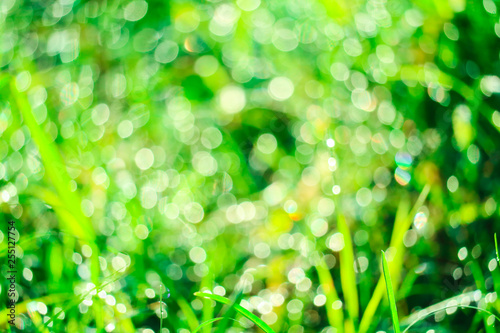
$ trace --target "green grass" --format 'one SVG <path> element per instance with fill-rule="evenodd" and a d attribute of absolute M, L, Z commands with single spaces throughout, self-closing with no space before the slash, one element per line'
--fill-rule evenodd
<path fill-rule="evenodd" d="M 200 332 L 202 328 L 210 327 L 213 323 L 220 321 L 224 319 L 224 317 L 216 317 L 218 318 L 213 318 L 206 321 L 200 324 L 192 333 Z"/>
<path fill-rule="evenodd" d="M 195 296 L 206 298 L 216 301 L 225 305 L 229 305 L 233 306 L 236 311 L 240 314 L 247 318 L 263 331 L 267 333 L 275 333 L 267 324 L 254 314 L 238 304 L 231 304 L 231 301 L 227 298 L 221 296 L 203 292 L 196 292 Z M 204 322 L 202 325 L 206 326 Z"/>
<path fill-rule="evenodd" d="M 500 264 L 500 259 L 498 247 L 497 236 L 496 232 L 494 235 L 495 250 L 497 262 L 499 262 Z"/>
<path fill-rule="evenodd" d="M 395 333 L 399 333 L 401 332 L 400 328 L 395 296 L 395 292 L 393 286 L 390 273 L 389 268 L 386 257 L 384 251 L 381 251 L 382 255 L 382 262 L 383 272 L 386 288 L 390 309 L 392 319 L 393 327 Z"/>
<path fill-rule="evenodd" d="M 341 284 L 344 295 L 349 320 L 345 327 L 345 333 L 353 333 L 357 330 L 359 309 L 359 301 L 356 280 L 356 275 L 354 269 L 354 257 L 351 234 L 344 215 L 338 214 L 337 219 L 337 225 L 343 237 L 344 243 L 344 248 L 340 251 L 339 255 L 341 279 Z"/>
<path fill-rule="evenodd" d="M 332 308 L 335 301 L 340 301 L 339 297 L 335 288 L 334 282 L 331 274 L 324 260 L 321 260 L 319 264 L 316 267 L 319 279 L 320 284 L 322 287 L 326 297 L 325 308 L 327 315 L 328 321 L 330 326 L 337 328 L 339 333 L 343 333 L 344 329 L 344 316 L 342 307 L 336 308 Z"/>
<path fill-rule="evenodd" d="M 62 1 L 4 0 L 0 6 L 0 222 L 0 256 L 5 262 L 9 255 L 7 221 L 16 220 L 17 313 L 24 332 L 227 333 L 253 323 L 248 330 L 285 333 L 369 333 L 394 331 L 492 333 L 500 307 L 500 257 L 496 233 L 500 219 L 500 161 L 499 3 L 495 1 L 408 1 L 404 2 L 325 0 L 298 1 L 258 0 L 216 1 L 171 0 Z M 17 331 L 7 325 L 7 308 L 0 307 L 0 331 Z M 0 304 L 7 304 L 8 284 L 0 287 Z M 457 313 L 447 303 L 458 302 Z M 255 311 L 244 310 L 248 301 Z M 343 248 L 333 243 L 342 238 Z"/>
<path fill-rule="evenodd" d="M 390 244 L 395 250 L 395 255 L 389 267 L 389 272 L 395 279 L 395 281 L 399 281 L 399 277 L 403 266 L 403 257 L 405 250 L 403 239 L 406 232 L 411 226 L 414 217 L 418 210 L 424 203 L 430 191 L 430 186 L 426 185 L 423 189 L 410 212 L 409 209 L 410 205 L 409 201 L 404 199 L 399 202 Z M 360 325 L 359 333 L 364 333 L 369 331 L 370 327 L 373 323 L 373 318 L 377 310 L 379 304 L 383 296 L 385 287 L 383 277 L 380 276 L 369 302 L 364 312 Z"/>
<path fill-rule="evenodd" d="M 163 331 L 163 315 L 164 311 L 163 307 L 163 287 L 160 283 L 160 292 L 159 290 L 160 296 L 160 333 Z"/>

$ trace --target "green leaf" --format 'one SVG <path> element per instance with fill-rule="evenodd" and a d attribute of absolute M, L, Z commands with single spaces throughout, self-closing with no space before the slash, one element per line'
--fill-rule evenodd
<path fill-rule="evenodd" d="M 405 232 L 411 227 L 414 216 L 425 201 L 430 191 L 430 186 L 426 184 L 410 212 L 408 213 L 409 207 L 409 203 L 406 199 L 400 201 L 396 215 L 394 228 L 391 238 L 390 246 L 396 248 L 396 254 L 389 267 L 397 284 L 398 283 L 401 272 L 403 256 L 405 252 L 405 248 L 403 240 Z M 376 287 L 364 312 L 360 324 L 358 333 L 365 333 L 369 330 L 374 318 L 376 311 L 384 293 L 384 282 L 381 276 L 377 283 Z"/>
<path fill-rule="evenodd" d="M 341 284 L 348 313 L 353 325 L 357 324 L 357 320 L 359 315 L 359 303 L 357 286 L 356 281 L 356 275 L 354 269 L 354 255 L 352 241 L 350 232 L 344 216 L 342 214 L 338 214 L 337 224 L 340 232 L 343 236 L 344 242 L 344 247 L 339 254 L 340 264 Z"/>
<path fill-rule="evenodd" d="M 160 333 L 164 332 L 163 331 L 163 297 L 163 289 L 161 283 L 160 286 Z"/>
<path fill-rule="evenodd" d="M 29 130 L 32 138 L 38 149 L 45 169 L 45 172 L 56 191 L 57 195 L 54 195 L 53 201 L 62 203 L 55 210 L 57 214 L 59 223 L 61 228 L 66 230 L 73 236 L 77 238 L 82 245 L 88 243 L 92 250 L 93 254 L 90 265 L 91 279 L 94 284 L 98 284 L 100 269 L 99 258 L 99 249 L 96 244 L 96 235 L 91 220 L 83 214 L 81 207 L 82 202 L 79 194 L 71 189 L 71 178 L 67 172 L 66 165 L 59 151 L 58 147 L 49 137 L 36 120 L 26 95 L 17 91 L 13 80 L 11 86 L 11 93 L 15 101 L 14 105 L 22 115 L 25 124 Z M 97 329 L 103 328 L 103 322 L 101 317 L 102 311 L 98 311 L 96 321 Z M 45 194 L 50 197 L 52 192 L 47 190 Z"/>
<path fill-rule="evenodd" d="M 42 302 L 48 306 L 53 305 L 59 304 L 70 298 L 75 296 L 71 293 L 53 293 L 53 294 L 33 299 L 28 299 L 19 303 L 16 303 L 16 315 L 26 314 L 28 310 L 28 304 L 35 301 Z M 7 322 L 9 318 L 7 315 L 11 309 L 5 308 L 0 311 L 0 327 L 5 327 L 6 325 L 10 326 Z M 50 319 L 47 323 L 43 324 L 47 325 L 54 320 Z M 61 313 L 57 313 L 54 317 L 56 317 Z"/>
<path fill-rule="evenodd" d="M 188 326 L 191 331 L 195 330 L 200 324 L 194 312 L 189 303 L 182 295 L 183 293 L 176 288 L 175 283 L 168 279 L 163 280 L 165 287 L 169 289 L 171 294 L 171 298 L 176 302 L 184 316 Z"/>
<path fill-rule="evenodd" d="M 234 309 L 242 315 L 251 321 L 255 324 L 266 333 L 275 333 L 267 324 L 258 317 L 251 312 L 240 305 L 234 303 Z M 196 292 L 194 295 L 198 297 L 202 297 L 211 299 L 223 304 L 227 305 L 231 305 L 231 301 L 224 297 L 212 294 L 201 292 Z"/>
<path fill-rule="evenodd" d="M 63 269 L 63 264 L 61 258 L 63 258 L 63 251 L 61 245 L 54 241 L 49 248 L 49 264 L 51 277 L 51 281 L 55 283 L 61 280 Z"/>
<path fill-rule="evenodd" d="M 383 272 L 386 285 L 387 294 L 389 301 L 391 314 L 395 333 L 400 333 L 400 330 L 398 317 L 395 297 L 391 278 L 387 261 L 385 255 L 384 251 L 380 251 L 382 252 L 382 256 Z"/>
<path fill-rule="evenodd" d="M 241 291 L 236 294 L 236 295 L 232 301 L 232 305 L 227 310 L 224 315 L 222 321 L 217 326 L 215 333 L 226 333 L 229 321 L 230 320 L 236 321 L 237 320 L 231 318 L 235 313 L 236 312 L 235 307 L 235 305 L 239 304 L 240 301 L 243 295 Z"/>
<path fill-rule="evenodd" d="M 126 273 L 115 272 L 115 273 L 106 278 L 102 283 L 97 286 L 80 295 L 74 295 L 65 297 L 60 300 L 56 299 L 53 303 L 64 301 L 69 301 L 65 306 L 52 316 L 44 323 L 45 327 L 49 327 L 50 323 L 52 323 L 61 313 L 65 313 L 82 302 L 85 298 L 92 294 L 96 294 L 103 290 L 107 286 L 119 280 L 124 277 Z M 132 322 L 128 318 L 128 324 L 132 326 Z M 47 298 L 52 301 L 50 294 Z M 22 303 L 28 303 L 31 301 L 29 300 Z"/>
<path fill-rule="evenodd" d="M 12 86 L 11 91 L 16 102 L 15 104 L 22 115 L 25 124 L 28 128 L 35 143 L 39 151 L 47 175 L 50 181 L 56 190 L 58 199 L 71 215 L 72 219 L 60 219 L 61 226 L 68 231 L 74 236 L 82 240 L 90 241 L 92 244 L 95 240 L 95 233 L 92 225 L 90 221 L 83 213 L 81 209 L 81 200 L 77 192 L 71 190 L 71 179 L 67 173 L 66 166 L 63 160 L 56 144 L 50 140 L 48 136 L 36 121 L 26 96 L 22 93 L 17 92 L 16 88 Z"/>
<path fill-rule="evenodd" d="M 199 324 L 195 314 L 189 304 L 186 300 L 185 298 L 178 296 L 176 299 L 178 305 L 185 317 L 188 324 L 191 329 L 196 329 L 196 328 Z"/>
<path fill-rule="evenodd" d="M 424 313 L 426 314 L 423 316 L 419 316 L 419 318 L 414 321 L 409 325 L 406 328 L 402 333 L 407 333 L 409 329 L 417 323 L 424 320 L 429 317 L 434 315 L 435 314 L 447 309 L 473 309 L 479 311 L 477 312 L 482 312 L 494 317 L 496 321 L 500 322 L 500 318 L 493 313 L 487 310 L 479 308 L 480 307 L 465 305 L 460 305 L 456 304 L 458 305 L 451 305 L 442 307 L 436 310 L 430 311 L 425 311 L 426 309 L 419 310 Z"/>
<path fill-rule="evenodd" d="M 202 319 L 205 323 L 214 317 L 214 308 L 208 305 L 210 305 L 211 301 L 207 300 L 202 301 L 204 304 L 202 312 Z M 202 280 L 202 288 L 212 289 L 213 287 L 213 282 L 212 278 L 213 274 L 211 274 L 211 272 L 212 262 L 207 266 L 209 267 L 209 271 Z M 206 324 L 208 325 L 204 327 L 203 331 L 204 333 L 208 333 L 212 332 L 210 324 Z"/>
<path fill-rule="evenodd" d="M 200 331 L 200 329 L 208 326 L 215 322 L 223 320 L 226 317 L 216 317 L 218 318 L 213 318 L 204 322 L 197 327 L 192 333 L 196 333 L 196 332 Z M 231 319 L 229 320 L 233 320 L 235 321 L 237 320 Z"/>
<path fill-rule="evenodd" d="M 496 256 L 497 262 L 499 262 L 500 264 L 500 257 L 498 248 L 497 235 L 495 232 L 494 236 L 495 248 L 496 252 Z"/>
<path fill-rule="evenodd" d="M 327 265 L 323 259 L 316 267 L 318 274 L 320 284 L 322 287 L 326 297 L 325 309 L 327 314 L 327 318 L 329 323 L 332 327 L 336 328 L 338 333 L 343 333 L 344 330 L 343 325 L 344 317 L 342 308 L 334 309 L 332 305 L 335 301 L 339 300 L 339 298 L 335 288 L 334 282 Z"/>

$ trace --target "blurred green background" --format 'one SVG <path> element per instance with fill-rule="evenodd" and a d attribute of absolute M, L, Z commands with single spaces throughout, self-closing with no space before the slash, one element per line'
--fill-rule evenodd
<path fill-rule="evenodd" d="M 500 23 L 496 1 L 435 0 L 409 1 L 379 0 L 237 1 L 101 0 L 2 0 L 0 6 L 0 212 L 2 219 L 0 254 L 6 262 L 7 220 L 18 220 L 17 330 L 25 332 L 136 332 L 189 333 L 201 323 L 228 313 L 227 319 L 202 327 L 201 332 L 258 332 L 258 327 L 232 309 L 192 294 L 203 289 L 239 302 L 278 332 L 300 333 L 309 332 L 336 333 L 393 331 L 381 273 L 380 250 L 387 251 L 402 328 L 424 312 L 458 304 L 474 306 L 496 313 L 499 309 L 500 276 L 495 258 L 493 235 L 499 223 L 500 105 Z M 409 332 L 497 332 L 492 315 L 472 309 L 447 308 L 417 323 Z M 2 330 L 6 328 L 7 283 L 4 278 L 0 292 Z"/>

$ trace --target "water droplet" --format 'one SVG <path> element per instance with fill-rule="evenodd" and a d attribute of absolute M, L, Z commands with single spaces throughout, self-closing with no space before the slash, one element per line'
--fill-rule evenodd
<path fill-rule="evenodd" d="M 334 139 L 330 138 L 328 140 L 327 138 L 326 144 L 327 142 L 327 146 L 331 148 L 335 146 L 335 142 Z"/>
<path fill-rule="evenodd" d="M 396 155 L 395 159 L 397 166 L 403 169 L 407 169 L 411 166 L 412 162 L 412 157 L 410 154 L 402 152 L 398 152 Z"/>
<path fill-rule="evenodd" d="M 414 226 L 418 229 L 422 229 L 420 228 L 424 227 L 428 220 L 428 219 L 425 213 L 421 212 L 419 212 L 415 215 L 414 220 Z"/>
<path fill-rule="evenodd" d="M 163 285 L 161 286 L 160 287 L 160 291 L 162 294 L 163 299 L 168 299 L 170 297 L 171 293 L 170 294 L 170 289 L 163 286 Z"/>
<path fill-rule="evenodd" d="M 401 185 L 405 186 L 410 182 L 411 178 L 411 177 L 410 173 L 398 167 L 395 172 L 395 178 L 397 182 Z"/>

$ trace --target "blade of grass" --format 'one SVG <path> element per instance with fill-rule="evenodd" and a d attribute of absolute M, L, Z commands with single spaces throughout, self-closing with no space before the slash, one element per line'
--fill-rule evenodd
<path fill-rule="evenodd" d="M 385 281 L 388 299 L 389 299 L 390 309 L 395 333 L 400 333 L 399 321 L 397 311 L 395 296 L 391 278 L 388 265 L 384 251 L 381 251 L 382 255 L 382 261 L 383 273 Z"/>
<path fill-rule="evenodd" d="M 116 330 L 120 332 L 127 333 L 135 333 L 136 329 L 131 318 L 131 317 L 128 316 L 119 312 L 115 303 L 112 307 L 115 314 L 116 326 Z"/>
<path fill-rule="evenodd" d="M 108 281 L 104 281 L 98 286 L 96 286 L 85 293 L 81 295 L 75 295 L 69 303 L 57 313 L 52 316 L 48 321 L 44 323 L 46 327 L 56 319 L 61 313 L 66 312 L 79 304 L 88 296 L 95 292 L 96 294 L 103 290 L 108 285 L 117 281 L 126 275 L 121 273 L 117 271 L 106 280 Z M 46 296 L 49 297 L 51 296 Z"/>
<path fill-rule="evenodd" d="M 162 333 L 163 329 L 163 295 L 163 289 L 161 283 L 160 285 L 160 329 L 159 333 Z"/>
<path fill-rule="evenodd" d="M 401 272 L 403 258 L 405 251 L 405 247 L 403 241 L 404 235 L 411 226 L 414 216 L 425 201 L 430 191 L 430 186 L 426 185 L 420 194 L 411 211 L 407 214 L 408 206 L 407 208 L 408 202 L 404 200 L 400 202 L 396 216 L 396 220 L 390 244 L 395 250 L 395 255 L 392 261 L 389 265 L 389 270 L 394 280 L 398 283 Z M 383 297 L 385 288 L 382 275 L 378 281 L 375 289 L 362 317 L 359 328 L 359 333 L 366 333 L 369 329 L 373 322 L 373 318 L 380 302 Z"/>
<path fill-rule="evenodd" d="M 182 295 L 183 295 L 182 289 L 175 285 L 171 279 L 166 276 L 161 276 L 162 280 L 164 283 L 164 287 L 168 289 L 170 292 L 172 299 L 174 299 L 185 317 L 190 330 L 192 331 L 196 329 L 199 325 L 199 323 L 195 313 L 190 305 Z M 161 243 L 160 245 L 160 251 L 162 248 Z"/>
<path fill-rule="evenodd" d="M 212 324 L 215 322 L 220 321 L 226 318 L 224 317 L 218 317 L 209 320 L 199 325 L 192 333 L 195 333 L 200 331 L 200 329 Z M 228 319 L 237 322 L 237 320 L 230 318 Z"/>
<path fill-rule="evenodd" d="M 367 306 L 364 312 L 361 320 L 359 329 L 360 333 L 366 333 L 369 329 L 373 322 L 373 318 L 380 302 L 382 300 L 385 290 L 385 283 L 382 275 L 381 275 L 376 285 L 375 289 Z M 398 207 L 395 220 L 395 224 L 391 240 L 391 244 L 393 243 L 398 227 L 401 222 L 408 214 L 409 207 L 409 203 L 405 200 L 401 200 Z M 389 266 L 390 270 L 395 266 L 394 264 L 396 259 L 395 257 Z"/>
<path fill-rule="evenodd" d="M 209 326 L 213 323 L 221 320 L 225 318 L 223 317 L 217 317 L 219 318 L 214 318 L 206 321 L 200 324 L 192 333 L 195 333 L 199 331 L 203 328 Z"/>
<path fill-rule="evenodd" d="M 227 331 L 227 327 L 229 322 L 229 320 L 235 320 L 230 317 L 235 314 L 236 310 L 235 309 L 235 305 L 239 303 L 243 295 L 241 291 L 236 294 L 236 295 L 232 301 L 232 305 L 227 310 L 224 315 L 223 318 L 222 322 L 218 325 L 216 330 L 215 333 L 224 333 Z"/>
<path fill-rule="evenodd" d="M 248 310 L 238 304 L 234 304 L 235 310 L 255 324 L 266 333 L 275 333 L 265 322 Z M 214 300 L 223 304 L 230 305 L 231 301 L 224 297 L 212 294 L 201 292 L 196 292 L 194 295 L 198 297 L 210 298 L 210 299 Z"/>
<path fill-rule="evenodd" d="M 493 269 L 495 270 L 491 271 L 491 275 L 493 279 L 494 289 L 498 296 L 499 294 L 500 296 L 500 273 L 499 269 Z M 495 306 L 497 311 L 500 311 L 500 302 L 495 302 L 493 305 Z"/>
<path fill-rule="evenodd" d="M 497 262 L 499 262 L 500 264 L 500 257 L 498 248 L 497 235 L 495 232 L 494 236 L 494 240 L 495 246 L 496 256 Z"/>
<path fill-rule="evenodd" d="M 471 267 L 472 275 L 474 278 L 476 285 L 477 289 L 481 290 L 482 293 L 485 294 L 487 293 L 486 286 L 486 282 L 480 265 L 476 260 L 472 260 L 471 263 Z M 487 320 L 488 322 L 488 317 L 485 313 L 483 316 L 484 326 L 485 324 L 485 329 L 487 333 L 494 333 L 495 331 L 494 327 L 489 325 L 488 326 Z"/>
<path fill-rule="evenodd" d="M 445 306 L 439 309 L 431 311 L 427 313 L 423 316 L 419 316 L 419 318 L 414 321 L 409 325 L 408 325 L 402 333 L 407 333 L 409 329 L 417 323 L 437 313 L 450 308 L 465 308 L 474 309 L 480 312 L 481 312 L 494 316 L 495 319 L 500 322 L 500 318 L 491 312 L 487 310 L 474 306 L 470 306 L 457 304 L 458 305 Z M 421 310 L 419 311 L 425 311 L 425 309 Z"/>
<path fill-rule="evenodd" d="M 32 138 L 39 150 L 45 170 L 61 201 L 69 212 L 73 215 L 77 222 L 71 221 L 61 220 L 62 225 L 78 238 L 90 241 L 94 241 L 95 235 L 91 224 L 88 218 L 84 216 L 81 207 L 81 201 L 77 193 L 71 190 L 70 185 L 71 179 L 66 170 L 65 165 L 55 143 L 50 140 L 47 135 L 38 124 L 35 119 L 28 101 L 25 95 L 18 92 L 15 86 L 11 86 L 11 92 L 16 102 L 15 104 L 23 117 L 24 123 L 28 128 Z"/>
<path fill-rule="evenodd" d="M 343 327 L 344 317 L 342 307 L 335 309 L 333 307 L 333 303 L 340 300 L 336 291 L 334 284 L 334 282 L 327 265 L 323 258 L 320 263 L 316 266 L 315 266 L 318 273 L 319 281 L 322 287 L 326 297 L 325 309 L 327 314 L 327 318 L 330 326 L 334 327 L 338 333 L 343 333 L 344 329 Z"/>
<path fill-rule="evenodd" d="M 176 300 L 178 305 L 185 316 L 189 326 L 192 330 L 196 328 L 199 324 L 198 320 L 192 309 L 186 299 L 182 297 L 177 297 Z"/>
<path fill-rule="evenodd" d="M 396 300 L 402 299 L 406 297 L 413 291 L 415 287 L 414 285 L 416 281 L 419 276 L 415 271 L 416 270 L 412 270 L 408 272 L 407 273 L 399 288 L 398 288 Z"/>
<path fill-rule="evenodd" d="M 203 322 L 206 322 L 214 317 L 214 308 L 211 301 L 207 299 L 204 299 L 203 302 L 202 318 Z M 210 262 L 208 266 L 209 267 L 209 271 L 207 275 L 202 279 L 202 285 L 201 283 L 202 288 L 207 288 L 205 289 L 211 290 L 213 287 L 213 281 L 211 271 L 212 271 L 211 267 L 212 265 Z M 210 324 L 207 324 L 203 329 L 203 333 L 210 333 L 212 328 Z"/>
<path fill-rule="evenodd" d="M 17 244 L 25 251 L 31 250 L 38 249 L 37 241 L 51 234 L 50 232 L 37 232 L 39 233 L 34 233 L 26 235 L 25 237 L 20 240 Z M 2 258 L 7 255 L 8 246 L 7 248 L 7 242 L 4 242 L 0 243 L 0 258 Z"/>
<path fill-rule="evenodd" d="M 47 305 L 58 304 L 59 302 L 63 302 L 73 295 L 69 293 L 63 293 L 59 294 L 53 294 L 35 299 L 29 299 L 25 301 L 16 304 L 16 315 L 27 313 L 28 304 L 33 301 L 37 301 L 42 302 Z M 8 318 L 7 315 L 10 310 L 7 308 L 0 311 L 0 327 L 4 327 L 9 326 L 7 323 Z"/>
<path fill-rule="evenodd" d="M 354 268 L 354 256 L 351 235 L 344 215 L 338 213 L 337 220 L 338 231 L 343 235 L 344 241 L 344 247 L 339 254 L 340 263 L 341 285 L 346 305 L 347 311 L 349 315 L 350 326 L 356 328 L 359 314 L 359 304 L 358 293 Z"/>
<path fill-rule="evenodd" d="M 56 210 L 60 226 L 79 239 L 82 246 L 88 242 L 92 250 L 91 263 L 90 268 L 92 281 L 96 286 L 99 281 L 100 267 L 98 258 L 99 256 L 99 249 L 95 241 L 96 237 L 92 224 L 89 218 L 84 215 L 81 206 L 82 202 L 78 192 L 71 190 L 71 183 L 72 180 L 67 171 L 66 166 L 56 144 L 50 140 L 48 136 L 37 123 L 26 95 L 19 92 L 15 86 L 15 80 L 12 80 L 10 92 L 16 102 L 14 104 L 22 115 L 24 123 L 29 129 L 31 136 L 39 151 L 47 175 L 50 181 L 56 190 L 57 194 L 65 209 L 60 209 Z M 97 301 L 95 305 L 96 325 L 98 330 L 104 329 L 101 307 L 101 301 Z"/>
<path fill-rule="evenodd" d="M 427 71 L 431 71 L 434 77 L 433 81 L 442 86 L 450 89 L 460 94 L 463 98 L 467 100 L 473 114 L 477 112 L 483 115 L 496 131 L 500 130 L 493 122 L 492 114 L 496 111 L 487 104 L 483 102 L 483 98 L 482 94 L 477 92 L 478 89 L 475 89 L 468 84 L 462 81 L 458 78 L 442 71 L 437 68 L 431 69 L 416 65 L 411 65 L 407 66 L 402 66 L 398 75 L 393 76 L 388 80 L 401 80 L 400 73 L 405 71 L 407 76 L 410 75 L 407 79 L 418 82 L 420 73 Z"/>
<path fill-rule="evenodd" d="M 469 326 L 467 331 L 465 332 L 468 333 L 473 333 L 482 332 L 480 328 L 479 328 L 483 319 L 483 315 L 481 312 L 477 312 L 474 316 L 470 325 Z"/>
<path fill-rule="evenodd" d="M 185 317 L 189 330 L 192 331 L 196 329 L 200 324 L 193 310 L 190 305 L 187 301 L 183 296 L 183 286 L 176 286 L 167 276 L 161 275 L 164 287 L 169 289 L 172 300 L 175 300 L 181 311 Z"/>
<path fill-rule="evenodd" d="M 183 288 L 176 288 L 175 284 L 166 276 L 162 276 L 162 281 L 164 282 L 164 286 L 170 290 L 171 298 L 175 300 L 181 311 L 184 315 L 186 319 L 188 327 L 191 331 L 196 329 L 200 324 L 193 310 L 187 301 L 182 295 L 184 294 L 179 289 Z"/>

